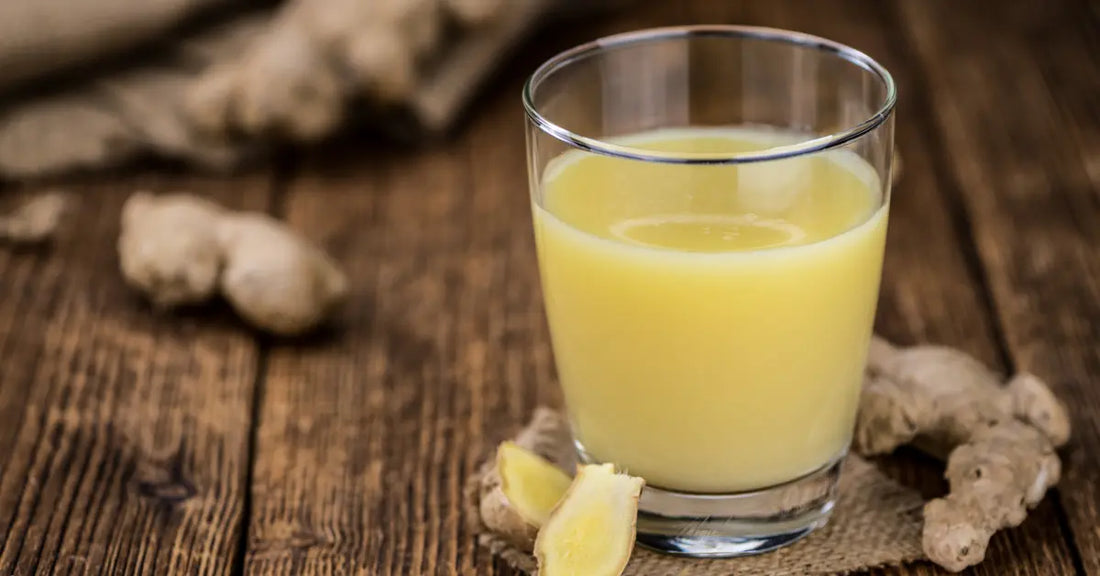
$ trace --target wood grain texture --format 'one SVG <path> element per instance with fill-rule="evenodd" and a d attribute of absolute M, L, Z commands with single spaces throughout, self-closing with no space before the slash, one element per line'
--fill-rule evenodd
<path fill-rule="evenodd" d="M 291 185 L 285 201 L 287 221 L 325 244 L 348 269 L 354 292 L 338 341 L 319 342 L 312 348 L 273 347 L 260 409 L 246 571 L 253 574 L 318 574 L 331 572 L 377 574 L 476 574 L 491 572 L 492 559 L 476 549 L 461 504 L 463 482 L 493 444 L 520 426 L 536 404 L 556 401 L 550 378 L 550 351 L 544 339 L 526 196 L 523 137 L 516 106 L 495 106 L 456 143 L 415 155 L 393 154 L 355 143 L 327 161 L 311 163 Z"/>
<path fill-rule="evenodd" d="M 125 197 L 136 189 L 198 189 L 234 204 L 263 208 L 269 187 L 266 177 L 246 177 L 220 182 L 158 177 L 134 177 L 74 186 L 81 205 L 53 248 L 17 251 L 0 250 L 0 540 L 0 574 L 229 574 L 232 570 L 245 498 L 250 406 L 258 359 L 255 344 L 224 313 L 156 314 L 122 284 L 115 251 L 120 208 Z M 4 192 L 4 208 L 21 200 L 22 194 Z"/>
<path fill-rule="evenodd" d="M 996 11 L 969 4 L 905 3 L 902 10 L 923 65 L 944 160 L 957 182 L 1013 366 L 1046 378 L 1072 407 L 1075 438 L 1068 450 L 1066 470 L 1058 492 L 1079 554 L 1079 566 L 1086 574 L 1100 574 L 1100 372 L 1100 122 L 1100 55 L 1100 22 L 1094 5 L 1071 0 L 1045 3 L 1003 3 Z M 983 34 L 972 33 L 980 25 Z"/>

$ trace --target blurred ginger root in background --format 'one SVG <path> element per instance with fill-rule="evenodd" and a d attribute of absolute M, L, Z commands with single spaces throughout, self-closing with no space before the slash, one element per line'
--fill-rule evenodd
<path fill-rule="evenodd" d="M 28 179 L 76 170 L 112 167 L 146 156 L 169 158 L 202 168 L 227 169 L 286 141 L 315 142 L 359 120 L 403 139 L 447 131 L 490 73 L 533 28 L 568 13 L 620 4 L 622 0 L 302 0 L 232 2 L 228 0 L 109 0 L 75 3 L 65 0 L 9 0 L 0 4 L 0 180 Z"/>

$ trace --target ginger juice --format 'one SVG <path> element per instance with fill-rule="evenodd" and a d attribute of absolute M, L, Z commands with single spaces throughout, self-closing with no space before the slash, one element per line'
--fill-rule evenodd
<path fill-rule="evenodd" d="M 776 485 L 814 471 L 842 456 L 850 441 L 876 304 L 887 225 L 887 207 L 875 169 L 853 152 L 841 149 L 776 161 L 715 165 L 644 162 L 578 151 L 563 154 L 546 167 L 533 211 L 543 290 L 557 368 L 575 435 L 590 459 L 614 463 L 662 489 L 703 493 L 741 492 Z M 796 136 L 748 128 L 660 130 L 615 140 L 615 144 L 662 152 L 723 154 L 764 150 L 796 141 Z"/>

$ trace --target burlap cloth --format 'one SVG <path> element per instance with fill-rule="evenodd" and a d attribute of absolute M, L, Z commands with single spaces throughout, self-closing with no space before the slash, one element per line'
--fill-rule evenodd
<path fill-rule="evenodd" d="M 786 576 L 824 574 L 840 574 L 914 561 L 924 557 L 921 548 L 921 511 L 923 502 L 918 492 L 895 483 L 862 458 L 851 454 L 845 462 L 842 471 L 836 508 L 827 526 L 795 544 L 770 553 L 734 559 L 716 559 L 696 560 L 661 555 L 641 548 L 636 548 L 624 574 L 633 576 L 752 575 Z M 575 461 L 570 435 L 563 419 L 556 411 L 542 408 L 537 410 L 531 422 L 516 437 L 517 443 L 542 455 L 566 469 L 570 469 Z M 536 571 L 535 559 L 498 538 L 480 524 L 478 506 L 478 490 L 481 478 L 491 464 L 487 462 L 466 484 L 465 504 L 468 517 L 475 520 L 479 543 L 514 567 L 532 574 Z"/>

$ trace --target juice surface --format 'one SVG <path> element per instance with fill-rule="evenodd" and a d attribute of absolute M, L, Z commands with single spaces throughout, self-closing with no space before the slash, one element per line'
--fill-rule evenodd
<path fill-rule="evenodd" d="M 879 181 L 872 167 L 852 152 L 840 150 L 780 161 L 737 165 L 680 165 L 634 161 L 570 151 L 549 164 L 543 174 L 541 198 L 533 207 L 542 282 L 558 371 L 575 434 L 593 459 L 615 463 L 657 487 L 690 492 L 721 493 L 751 490 L 788 481 L 813 471 L 842 454 L 850 440 L 876 304 L 887 222 Z M 684 152 L 739 152 L 764 149 L 790 142 L 792 136 L 747 129 L 699 129 L 644 133 L 619 142 L 638 148 Z"/>

